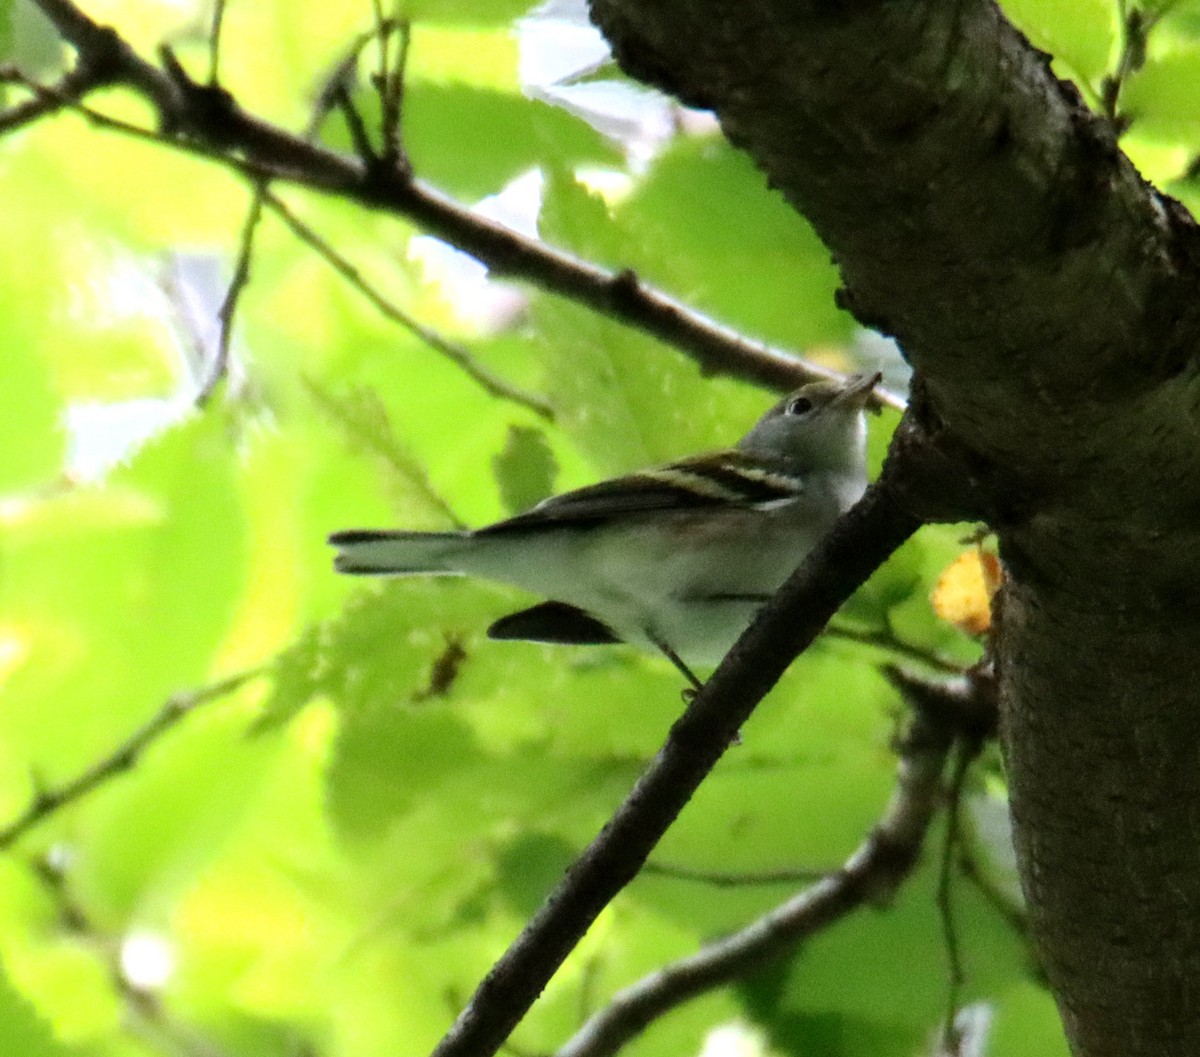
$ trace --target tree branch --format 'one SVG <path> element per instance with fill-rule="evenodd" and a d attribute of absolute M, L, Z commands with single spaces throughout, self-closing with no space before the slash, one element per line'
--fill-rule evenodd
<path fill-rule="evenodd" d="M 463 347 L 447 339 L 431 328 L 425 326 L 396 306 L 364 278 L 360 271 L 312 228 L 298 217 L 283 201 L 269 191 L 264 191 L 264 201 L 294 235 L 311 248 L 382 313 L 456 365 L 483 389 L 494 396 L 521 405 L 548 422 L 554 419 L 554 410 L 545 399 L 510 383 L 485 367 Z"/>
<path fill-rule="evenodd" d="M 831 639 L 842 640 L 870 647 L 915 661 L 932 669 L 947 674 L 961 674 L 965 666 L 932 650 L 904 641 L 888 628 L 862 628 L 835 620 L 825 630 L 824 635 Z"/>
<path fill-rule="evenodd" d="M 694 955 L 661 968 L 615 996 L 609 1004 L 586 1023 L 554 1057 L 609 1057 L 665 1014 L 701 994 L 736 981 L 795 950 L 799 943 L 858 909 L 890 898 L 915 867 L 930 824 L 943 802 L 943 773 L 956 733 L 941 720 L 917 712 L 901 745 L 897 784 L 883 816 L 845 864 L 737 933 L 707 946 Z"/>
<path fill-rule="evenodd" d="M 80 63 L 104 73 L 104 83 L 122 83 L 142 93 L 157 107 L 165 126 L 174 125 L 174 115 L 182 108 L 183 100 L 177 87 L 162 70 L 138 56 L 132 47 L 112 29 L 99 25 L 70 0 L 35 0 L 37 6 L 78 54 Z"/>
<path fill-rule="evenodd" d="M 104 85 L 108 78 L 108 73 L 88 64 L 81 62 L 57 82 L 43 91 L 35 91 L 33 98 L 14 105 L 0 112 L 0 134 L 10 132 L 75 103 L 89 92 Z M 13 83 L 26 87 L 26 79 L 15 66 L 7 65 L 0 68 L 0 82 Z"/>
<path fill-rule="evenodd" d="M 732 888 L 786 884 L 791 885 L 816 881 L 826 877 L 834 872 L 829 869 L 808 869 L 798 868 L 757 871 L 732 871 L 708 870 L 650 860 L 646 862 L 640 872 L 640 876 L 655 876 L 704 884 L 719 888 Z"/>
<path fill-rule="evenodd" d="M 374 166 L 337 154 L 248 114 L 225 89 L 192 81 L 168 50 L 163 55 L 165 70 L 142 59 L 112 30 L 98 25 L 68 0 L 35 0 L 86 62 L 105 55 L 111 59 L 111 79 L 140 91 L 158 108 L 165 135 L 152 137 L 180 149 L 208 148 L 195 152 L 246 175 L 295 183 L 408 219 L 422 229 L 476 258 L 499 277 L 527 281 L 549 292 L 565 296 L 656 337 L 694 359 L 705 373 L 726 375 L 784 392 L 813 379 L 841 377 L 835 372 L 807 362 L 787 352 L 747 338 L 642 282 L 633 271 L 603 269 L 489 220 L 394 167 Z M 876 403 L 901 408 L 904 401 L 881 390 L 876 393 Z M 99 119 L 108 129 L 132 130 L 118 121 Z"/>
<path fill-rule="evenodd" d="M 236 674 L 204 687 L 173 695 L 147 723 L 137 730 L 107 756 L 95 762 L 74 778 L 57 787 L 39 791 L 27 809 L 11 822 L 0 828 L 0 852 L 6 851 L 30 831 L 66 807 L 80 800 L 112 779 L 133 769 L 145 751 L 160 738 L 202 705 L 235 692 L 248 682 L 263 674 L 264 669 L 254 669 Z"/>

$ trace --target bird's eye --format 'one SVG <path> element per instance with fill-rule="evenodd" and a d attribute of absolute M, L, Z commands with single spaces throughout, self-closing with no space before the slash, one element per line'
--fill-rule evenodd
<path fill-rule="evenodd" d="M 786 405 L 786 413 L 790 415 L 803 415 L 809 412 L 813 407 L 813 403 L 811 399 L 803 396 L 797 396 Z"/>

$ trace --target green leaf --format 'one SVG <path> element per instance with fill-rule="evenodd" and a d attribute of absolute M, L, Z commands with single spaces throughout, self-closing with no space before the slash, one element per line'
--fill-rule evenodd
<path fill-rule="evenodd" d="M 76 768 L 113 744 L 118 734 L 141 721 L 173 692 L 206 682 L 215 652 L 227 632 L 244 583 L 244 514 L 239 492 L 238 459 L 219 415 L 195 418 L 161 434 L 102 488 L 68 491 L 28 506 L 9 526 L 5 570 L 7 612 L 26 638 L 26 659 L 6 687 L 5 730 L 49 779 Z"/>
<path fill-rule="evenodd" d="M 728 323 L 745 329 L 753 336 L 799 348 L 847 341 L 854 323 L 833 301 L 840 280 L 829 254 L 807 222 L 778 193 L 768 189 L 764 176 L 744 153 L 717 139 L 690 138 L 677 141 L 657 159 L 649 173 L 617 211 L 617 222 L 636 234 L 638 244 L 651 249 L 622 262 Z"/>
<path fill-rule="evenodd" d="M 544 432 L 532 428 L 511 426 L 509 430 L 508 440 L 503 451 L 493 458 L 492 465 L 504 504 L 508 511 L 515 514 L 531 508 L 538 502 L 552 494 L 558 466 L 552 450 L 546 440 Z"/>
<path fill-rule="evenodd" d="M 539 351 L 552 401 L 559 413 L 558 424 L 593 461 L 603 475 L 613 475 L 700 451 L 734 443 L 769 403 L 743 386 L 703 378 L 693 362 L 667 350 L 642 333 L 551 295 L 536 295 L 532 306 Z M 554 172 L 545 190 L 539 225 L 541 236 L 584 256 L 609 263 L 626 260 L 638 240 L 610 212 L 603 199 L 566 174 Z"/>
<path fill-rule="evenodd" d="M 136 637 L 142 650 L 153 649 L 156 664 L 162 664 L 164 681 L 186 686 L 202 680 L 209 660 L 227 628 L 245 581 L 245 520 L 238 453 L 227 422 L 218 414 L 198 415 L 161 435 L 142 449 L 128 466 L 112 474 L 111 485 L 139 491 L 159 505 L 163 520 L 140 540 L 140 559 L 129 588 L 141 594 L 145 608 L 129 616 L 153 622 Z"/>
<path fill-rule="evenodd" d="M 800 1010 L 781 1013 L 761 1022 L 767 1029 L 766 1035 L 774 1048 L 786 1053 L 813 1053 L 847 1055 L 869 1054 L 873 1057 L 904 1057 L 921 1052 L 922 1044 L 933 1033 L 919 1025 L 890 1022 L 884 1018 L 872 1016 L 868 1009 L 860 1013 L 836 1013 Z"/>
<path fill-rule="evenodd" d="M 70 1050 L 55 1040 L 49 1026 L 14 988 L 0 965 L 0 1036 L 4 1041 L 6 1052 L 23 1057 L 69 1057 Z"/>
<path fill-rule="evenodd" d="M 104 796 L 89 804 L 86 819 L 76 830 L 81 859 L 73 878 L 80 896 L 110 919 L 124 920 L 148 901 L 175 899 L 220 853 L 246 815 L 254 811 L 258 790 L 270 773 L 270 762 L 280 749 L 278 743 L 264 739 L 252 741 L 244 737 L 245 719 L 214 701 L 138 762 L 136 781 L 111 783 Z M 137 831 L 138 841 L 129 841 L 127 834 Z"/>
<path fill-rule="evenodd" d="M 50 20 L 32 0 L 3 0 L 0 4 L 0 25 L 8 28 L 1 55 L 11 60 L 29 76 L 47 79 L 61 67 L 64 50 L 62 38 Z"/>
<path fill-rule="evenodd" d="M 471 200 L 495 193 L 521 173 L 545 165 L 574 166 L 582 163 L 616 165 L 621 161 L 619 150 L 584 122 L 557 107 L 511 93 L 462 84 L 440 84 L 412 80 L 405 88 L 402 143 L 417 173 L 452 194 Z M 379 128 L 380 110 L 377 94 L 363 89 L 354 99 L 369 130 Z M 342 149 L 353 149 L 343 118 L 332 119 L 327 135 L 331 144 Z"/>
<path fill-rule="evenodd" d="M 843 614 L 852 618 L 866 619 L 867 623 L 886 626 L 889 610 L 907 601 L 914 593 L 922 589 L 921 575 L 924 565 L 924 546 L 918 537 L 905 543 L 878 569 L 843 609 Z"/>
<path fill-rule="evenodd" d="M 507 25 L 533 7 L 533 0 L 402 0 L 400 7 L 400 16 L 416 23 L 424 22 L 439 23 L 460 23 L 472 25 Z"/>
<path fill-rule="evenodd" d="M 693 868 L 749 873 L 787 869 L 825 870 L 839 865 L 880 814 L 894 779 L 895 761 L 884 745 L 888 729 L 886 713 L 893 696 L 876 673 L 862 665 L 850 666 L 831 652 L 809 652 L 798 659 L 790 673 L 759 707 L 742 732 L 742 744 L 729 752 L 686 808 L 655 856 L 665 863 Z M 716 901 L 707 885 L 651 875 L 639 880 L 636 894 L 681 924 L 688 923 L 705 934 L 728 931 L 764 912 L 788 893 L 788 886 L 750 885 L 723 890 Z"/>
<path fill-rule="evenodd" d="M 1043 987 L 1031 982 L 1024 982 L 1014 986 L 999 996 L 988 1052 L 991 1057 L 1024 1057 L 1035 1053 L 1042 1057 L 1068 1057 L 1069 1051 L 1058 1010 L 1051 994 Z"/>
<path fill-rule="evenodd" d="M 561 166 L 552 166 L 547 168 L 547 179 L 538 220 L 538 233 L 545 241 L 560 245 L 589 259 L 614 267 L 623 267 L 629 264 L 629 255 L 637 252 L 638 236 L 619 221 L 603 196 L 580 181 L 573 172 Z"/>
<path fill-rule="evenodd" d="M 454 524 L 458 520 L 445 501 L 434 489 L 422 465 L 399 439 L 393 429 L 386 406 L 375 391 L 361 388 L 345 393 L 331 391 L 310 380 L 306 388 L 319 407 L 341 431 L 354 450 L 379 461 L 385 474 L 388 489 L 395 507 L 405 510 L 411 525 L 421 524 L 427 519 Z"/>
<path fill-rule="evenodd" d="M 0 389 L 0 419 L 16 443 L 7 444 L 5 458 L 0 461 L 0 494 L 48 483 L 62 470 L 63 450 L 62 423 L 63 407 L 54 389 L 49 370 L 32 343 L 22 339 L 19 324 L 4 335 L 5 357 L 4 381 Z"/>
<path fill-rule="evenodd" d="M 1130 79 L 1121 97 L 1121 110 L 1133 117 L 1136 134 L 1186 144 L 1194 151 L 1200 146 L 1200 100 L 1197 95 L 1200 90 L 1200 44 L 1190 44 L 1167 53 L 1150 55 L 1144 68 Z"/>
<path fill-rule="evenodd" d="M 269 727 L 287 721 L 318 695 L 333 700 L 343 712 L 376 715 L 379 711 L 416 699 L 427 685 L 429 672 L 450 639 L 469 645 L 490 619 L 480 608 L 487 588 L 442 580 L 410 578 L 357 592 L 340 616 L 305 632 L 277 661 L 278 677 L 264 711 L 262 725 Z"/>
<path fill-rule="evenodd" d="M 16 0 L 0 0 L 0 61 L 13 61 L 13 11 Z M 3 102 L 3 90 L 0 90 L 0 102 Z"/>
<path fill-rule="evenodd" d="M 1003 0 L 1003 11 L 1029 38 L 1034 45 L 1052 54 L 1078 80 L 1085 85 L 1096 87 L 1109 66 L 1117 28 L 1116 19 L 1117 5 L 1107 0 Z"/>
<path fill-rule="evenodd" d="M 353 841 L 381 836 L 395 817 L 404 813 L 421 799 L 442 797 L 444 785 L 455 782 L 463 770 L 481 757 L 468 726 L 446 711 L 381 702 L 376 707 L 352 709 L 346 714 L 330 769 L 329 804 L 332 820 L 339 831 Z"/>
<path fill-rule="evenodd" d="M 512 906 L 517 914 L 527 918 L 543 904 L 547 892 L 552 890 L 578 855 L 578 849 L 560 837 L 533 831 L 522 833 L 502 848 L 496 863 L 498 874 L 497 884 L 499 892 Z"/>

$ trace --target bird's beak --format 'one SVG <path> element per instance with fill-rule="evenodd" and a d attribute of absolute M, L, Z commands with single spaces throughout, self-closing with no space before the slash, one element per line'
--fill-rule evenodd
<path fill-rule="evenodd" d="M 848 379 L 833 401 L 836 406 L 858 409 L 865 407 L 870 400 L 875 386 L 881 382 L 883 375 L 879 372 L 856 375 Z"/>

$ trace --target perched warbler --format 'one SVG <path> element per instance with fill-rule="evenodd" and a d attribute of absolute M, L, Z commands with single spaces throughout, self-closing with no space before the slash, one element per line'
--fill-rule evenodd
<path fill-rule="evenodd" d="M 491 638 L 582 644 L 628 642 L 660 650 L 695 684 L 688 664 L 716 664 L 771 596 L 839 516 L 859 498 L 866 487 L 864 407 L 880 375 L 854 377 L 842 384 L 824 381 L 807 384 L 773 406 L 735 447 L 695 456 L 548 498 L 524 513 L 473 531 L 437 532 L 350 530 L 331 535 L 337 571 L 358 574 L 425 575 L 465 574 L 519 587 L 550 600 L 496 620 L 488 631 Z"/>

